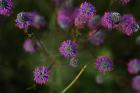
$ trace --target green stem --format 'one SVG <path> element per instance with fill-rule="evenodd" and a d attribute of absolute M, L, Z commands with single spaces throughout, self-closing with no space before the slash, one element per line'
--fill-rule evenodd
<path fill-rule="evenodd" d="M 61 93 L 65 93 L 71 86 L 72 88 L 72 86 L 79 78 L 85 70 L 87 68 L 87 64 L 85 64 L 82 68 L 78 74 L 70 84 L 65 88 L 61 91 Z"/>

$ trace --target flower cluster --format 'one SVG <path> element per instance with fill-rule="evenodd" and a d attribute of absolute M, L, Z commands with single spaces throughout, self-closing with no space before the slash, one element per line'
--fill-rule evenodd
<path fill-rule="evenodd" d="M 49 74 L 48 69 L 44 66 L 40 67 L 36 67 L 34 70 L 34 80 L 37 84 L 41 84 L 41 85 L 46 83 L 48 80 Z"/>
<path fill-rule="evenodd" d="M 111 59 L 109 57 L 105 56 L 101 56 L 97 58 L 96 61 L 96 68 L 99 72 L 103 73 L 112 71 L 113 69 L 113 63 Z"/>

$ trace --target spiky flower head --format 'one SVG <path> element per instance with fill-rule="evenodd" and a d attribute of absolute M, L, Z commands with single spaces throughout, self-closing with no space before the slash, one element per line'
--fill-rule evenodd
<path fill-rule="evenodd" d="M 48 80 L 49 75 L 48 68 L 44 67 L 46 66 L 40 66 L 42 67 L 37 67 L 35 68 L 33 74 L 34 72 L 34 80 L 37 84 L 41 84 L 41 85 L 46 83 Z"/>
<path fill-rule="evenodd" d="M 94 6 L 90 3 L 89 2 L 85 2 L 81 4 L 80 9 L 80 13 L 79 11 L 80 15 L 86 16 L 84 17 L 89 18 L 95 15 L 96 14 L 96 10 Z"/>
<path fill-rule="evenodd" d="M 27 29 L 30 25 L 31 27 L 31 25 L 33 21 L 33 19 L 34 13 L 30 12 L 19 12 L 21 13 L 17 14 L 17 17 L 15 21 L 16 22 L 16 26 L 21 29 Z"/>
<path fill-rule="evenodd" d="M 99 45 L 103 44 L 106 37 L 106 33 L 101 30 L 97 31 L 97 32 L 93 30 L 92 32 L 89 32 L 89 39 L 91 43 L 95 46 L 99 46 Z"/>
<path fill-rule="evenodd" d="M 128 36 L 131 36 L 135 31 L 136 33 L 139 29 L 139 26 L 135 19 L 132 15 L 124 15 L 123 17 L 122 15 L 121 21 L 119 25 L 120 30 L 119 28 L 119 30 Z"/>
<path fill-rule="evenodd" d="M 135 58 L 135 59 L 130 60 L 128 64 L 128 72 L 131 74 L 137 74 L 140 70 L 140 60 Z"/>
<path fill-rule="evenodd" d="M 88 27 L 91 29 L 96 29 L 100 26 L 101 22 L 101 17 L 98 15 L 94 15 L 96 16 L 91 17 L 88 22 Z"/>
<path fill-rule="evenodd" d="M 78 58 L 74 57 L 70 59 L 70 64 L 69 65 L 73 67 L 78 67 L 79 63 L 79 62 Z"/>
<path fill-rule="evenodd" d="M 112 71 L 113 69 L 113 63 L 111 59 L 109 57 L 105 56 L 99 56 L 96 60 L 96 68 L 99 72 L 103 73 Z"/>
<path fill-rule="evenodd" d="M 39 44 L 35 41 L 31 39 L 26 39 L 23 44 L 23 48 L 26 52 L 31 53 L 31 54 L 36 52 L 37 50 L 38 48 L 39 50 Z"/>
<path fill-rule="evenodd" d="M 77 50 L 77 45 L 74 41 L 68 40 L 64 41 L 63 41 L 60 46 L 59 50 L 62 55 L 67 58 L 71 58 L 76 56 Z"/>
<path fill-rule="evenodd" d="M 10 16 L 12 12 L 13 6 L 13 0 L 0 0 L 0 14 L 6 16 Z"/>
<path fill-rule="evenodd" d="M 140 91 L 140 75 L 136 76 L 132 79 L 132 85 L 133 89 L 137 90 L 135 91 Z"/>
<path fill-rule="evenodd" d="M 36 29 L 40 29 L 45 27 L 46 23 L 45 18 L 37 13 L 35 12 L 32 14 L 34 15 L 33 18 L 32 26 L 36 28 Z"/>
<path fill-rule="evenodd" d="M 105 13 L 102 18 L 101 21 L 102 26 L 106 28 L 111 29 L 116 27 L 120 21 L 120 17 L 121 18 L 119 13 L 117 12 L 105 12 Z"/>
<path fill-rule="evenodd" d="M 123 4 L 128 4 L 131 0 L 121 0 L 119 1 Z"/>
<path fill-rule="evenodd" d="M 60 8 L 57 15 L 57 21 L 58 25 L 62 28 L 67 28 L 71 26 L 73 21 L 72 16 L 72 11 L 70 9 L 66 8 Z"/>

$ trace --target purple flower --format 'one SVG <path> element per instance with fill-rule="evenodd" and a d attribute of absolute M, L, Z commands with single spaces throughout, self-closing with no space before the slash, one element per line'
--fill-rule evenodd
<path fill-rule="evenodd" d="M 33 15 L 33 19 L 32 26 L 36 28 L 36 29 L 40 29 L 44 27 L 45 27 L 46 23 L 45 18 L 44 17 L 39 15 L 38 13 L 34 12 Z"/>
<path fill-rule="evenodd" d="M 124 15 L 123 17 L 122 15 L 121 21 L 119 25 L 119 30 L 120 30 L 125 34 L 128 36 L 132 35 L 133 33 L 138 31 L 139 30 L 139 26 L 136 21 L 134 17 L 131 15 Z"/>
<path fill-rule="evenodd" d="M 137 90 L 135 91 L 140 91 L 140 75 L 136 76 L 135 76 L 132 81 L 132 85 L 133 89 Z"/>
<path fill-rule="evenodd" d="M 62 28 L 66 28 L 71 26 L 73 22 L 72 15 L 72 13 L 73 11 L 69 9 L 65 8 L 61 8 L 58 12 L 57 19 L 58 25 Z"/>
<path fill-rule="evenodd" d="M 95 15 L 96 14 L 96 10 L 94 6 L 90 3 L 86 2 L 85 2 L 81 4 L 80 7 L 80 15 L 82 15 L 86 17 L 87 18 L 89 18 Z"/>
<path fill-rule="evenodd" d="M 127 4 L 132 0 L 120 0 L 122 4 Z"/>
<path fill-rule="evenodd" d="M 76 17 L 74 23 L 75 27 L 77 27 L 79 29 L 84 28 L 88 22 L 88 19 L 82 15 L 80 15 Z"/>
<path fill-rule="evenodd" d="M 140 70 L 140 60 L 138 59 L 133 59 L 129 61 L 128 66 L 128 72 L 131 74 L 137 74 Z"/>
<path fill-rule="evenodd" d="M 13 1 L 11 0 L 0 0 L 0 14 L 6 16 L 10 16 L 12 12 L 13 6 Z"/>
<path fill-rule="evenodd" d="M 105 12 L 104 16 L 102 17 L 101 22 L 102 26 L 106 28 L 111 29 L 116 27 L 120 21 L 120 14 L 117 12 Z"/>
<path fill-rule="evenodd" d="M 75 57 L 77 52 L 77 44 L 74 42 L 70 40 L 67 40 L 62 42 L 60 47 L 59 50 L 62 55 L 67 58 Z"/>
<path fill-rule="evenodd" d="M 34 13 L 28 12 L 19 12 L 21 13 L 17 14 L 17 17 L 15 21 L 16 22 L 16 26 L 20 28 L 21 29 L 27 29 L 30 25 L 31 27 L 31 25 L 33 21 L 33 19 Z"/>
<path fill-rule="evenodd" d="M 23 47 L 26 52 L 31 53 L 35 53 L 39 47 L 39 44 L 31 39 L 28 39 L 24 41 Z"/>
<path fill-rule="evenodd" d="M 98 46 L 104 43 L 105 37 L 106 37 L 106 33 L 100 30 L 96 32 L 96 31 L 93 30 L 92 32 L 89 32 L 89 39 L 92 44 L 96 46 Z"/>
<path fill-rule="evenodd" d="M 96 16 L 91 17 L 88 22 L 88 27 L 91 29 L 97 29 L 100 25 L 101 21 L 101 17 L 98 15 L 94 15 Z"/>
<path fill-rule="evenodd" d="M 34 80 L 37 84 L 41 84 L 41 85 L 46 83 L 48 80 L 49 74 L 48 69 L 44 66 L 40 67 L 36 67 L 34 70 Z"/>
<path fill-rule="evenodd" d="M 111 59 L 109 57 L 105 56 L 101 56 L 97 58 L 96 61 L 96 68 L 99 72 L 103 73 L 107 72 L 112 71 L 113 67 L 113 63 Z"/>

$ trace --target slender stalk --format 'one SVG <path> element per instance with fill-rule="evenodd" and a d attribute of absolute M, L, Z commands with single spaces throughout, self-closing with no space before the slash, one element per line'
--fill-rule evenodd
<path fill-rule="evenodd" d="M 82 68 L 78 74 L 70 84 L 60 92 L 63 93 L 67 92 L 67 91 L 71 86 L 72 88 L 72 86 L 79 78 L 85 70 L 87 68 L 87 64 L 85 64 Z"/>

